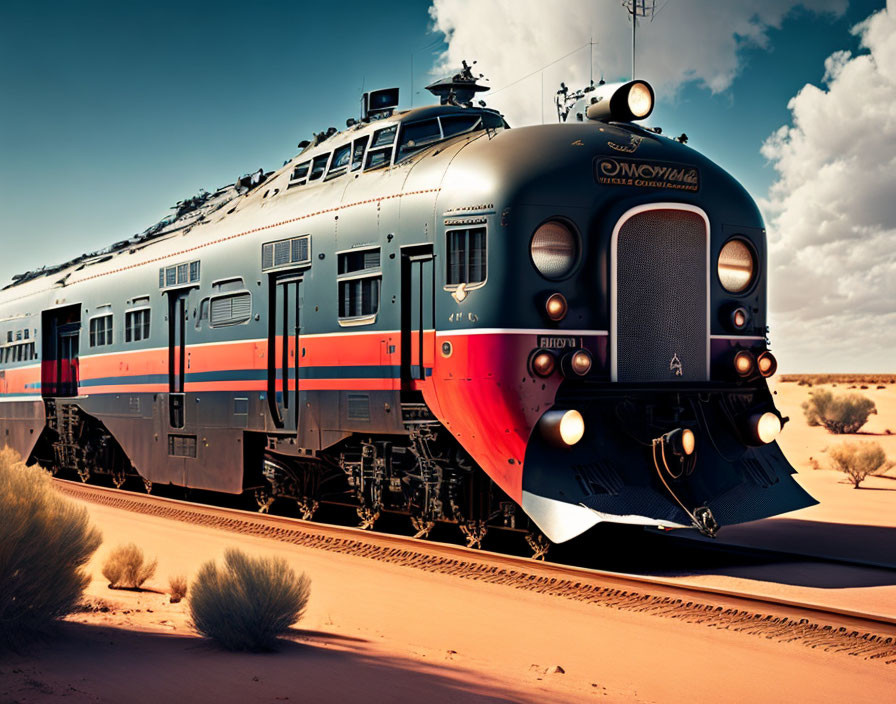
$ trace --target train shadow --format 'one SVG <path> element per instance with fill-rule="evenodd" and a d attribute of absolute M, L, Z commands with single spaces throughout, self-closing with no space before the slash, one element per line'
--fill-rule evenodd
<path fill-rule="evenodd" d="M 592 568 L 655 576 L 681 577 L 707 575 L 720 575 L 795 586 L 828 589 L 888 586 L 896 585 L 896 527 L 828 523 L 791 519 L 768 519 L 763 521 L 723 529 L 716 540 L 704 538 L 694 531 L 677 531 L 670 533 L 634 530 L 616 526 L 600 526 L 569 543 L 552 548 L 551 559 Z"/>
<path fill-rule="evenodd" d="M 22 701 L 43 700 L 50 695 L 70 697 L 74 700 L 146 702 L 166 701 L 231 703 L 289 701 L 403 701 L 499 703 L 538 700 L 507 694 L 500 683 L 447 663 L 426 663 L 384 653 L 367 646 L 365 640 L 317 631 L 294 629 L 275 652 L 261 653 L 229 652 L 192 635 L 131 630 L 114 626 L 62 622 L 53 637 L 7 657 L 0 673 L 0 693 Z"/>

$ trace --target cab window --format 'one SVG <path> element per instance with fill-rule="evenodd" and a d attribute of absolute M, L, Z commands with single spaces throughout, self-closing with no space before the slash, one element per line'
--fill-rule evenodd
<path fill-rule="evenodd" d="M 442 135 L 438 119 L 429 119 L 403 125 L 401 137 L 399 143 L 398 158 L 399 160 L 425 147 L 441 140 Z"/>
<path fill-rule="evenodd" d="M 351 150 L 351 144 L 346 144 L 334 150 L 333 157 L 326 179 L 334 178 L 346 173 L 349 161 Z"/>
<path fill-rule="evenodd" d="M 309 178 L 309 180 L 315 180 L 320 178 L 324 173 L 331 154 L 325 154 L 315 158 L 312 162 L 311 171 Z"/>

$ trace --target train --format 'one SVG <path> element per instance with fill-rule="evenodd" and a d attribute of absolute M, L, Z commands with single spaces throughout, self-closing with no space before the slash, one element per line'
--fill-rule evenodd
<path fill-rule="evenodd" d="M 732 176 L 678 138 L 638 123 L 653 112 L 654 90 L 645 80 L 594 84 L 573 93 L 564 84 L 557 96 L 558 123 L 513 128 L 479 97 L 486 89 L 465 62 L 462 71 L 428 86 L 438 102 L 401 111 L 397 88 L 364 93 L 360 117 L 313 135 L 279 170 L 251 172 L 224 187 L 180 201 L 172 214 L 143 232 L 95 252 L 19 275 L 0 292 L 0 441 L 47 470 L 152 486 L 171 485 L 254 497 L 263 512 L 276 501 L 294 503 L 301 517 L 311 520 L 325 502 L 353 507 L 362 528 L 372 528 L 384 512 L 404 513 L 421 539 L 440 523 L 455 524 L 474 548 L 491 529 L 523 533 L 537 556 L 606 522 L 674 529 L 693 528 L 712 537 L 722 526 L 760 519 L 813 504 L 775 440 L 784 423 L 766 381 L 778 368 L 767 337 L 767 236 L 755 201 Z"/>

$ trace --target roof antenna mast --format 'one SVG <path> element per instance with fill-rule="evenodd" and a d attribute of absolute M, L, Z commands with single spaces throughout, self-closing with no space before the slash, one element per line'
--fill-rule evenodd
<path fill-rule="evenodd" d="M 631 80 L 635 80 L 636 74 L 635 70 L 636 58 L 636 30 L 638 17 L 652 18 L 656 11 L 656 0 L 622 0 L 622 5 L 628 12 L 631 18 L 632 26 L 632 63 Z"/>

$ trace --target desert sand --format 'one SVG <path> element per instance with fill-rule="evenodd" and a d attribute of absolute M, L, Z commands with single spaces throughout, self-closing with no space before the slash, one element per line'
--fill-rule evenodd
<path fill-rule="evenodd" d="M 29 652 L 0 657 L 0 702 L 411 702 L 675 702 L 693 699 L 720 702 L 887 702 L 896 684 L 896 666 L 882 663 L 645 613 L 625 611 L 371 561 L 84 503 L 105 541 L 90 563 L 89 611 L 72 615 L 47 642 L 35 644 Z M 776 385 L 782 411 L 792 417 L 781 442 L 799 470 L 798 480 L 823 503 L 784 517 L 725 530 L 722 540 L 850 554 L 861 549 L 864 559 L 891 562 L 896 531 L 896 481 L 878 477 L 856 491 L 833 471 L 811 468 L 809 456 L 825 466 L 823 448 L 840 439 L 805 424 L 799 405 L 809 389 L 793 384 Z M 199 637 L 190 629 L 187 604 L 170 604 L 163 592 L 171 575 L 193 576 L 203 560 L 220 558 L 227 547 L 282 557 L 313 580 L 308 612 L 279 652 L 271 654 L 228 653 Z M 749 586 L 756 590 L 894 612 L 893 578 L 853 572 L 838 581 L 838 572 L 816 566 L 754 566 L 754 572 L 677 575 L 676 579 Z M 115 545 L 135 541 L 160 564 L 147 592 L 110 590 L 99 572 L 104 558 Z M 869 433 L 896 427 L 896 386 L 872 393 L 880 413 L 866 429 Z M 873 436 L 896 458 L 894 438 Z"/>

